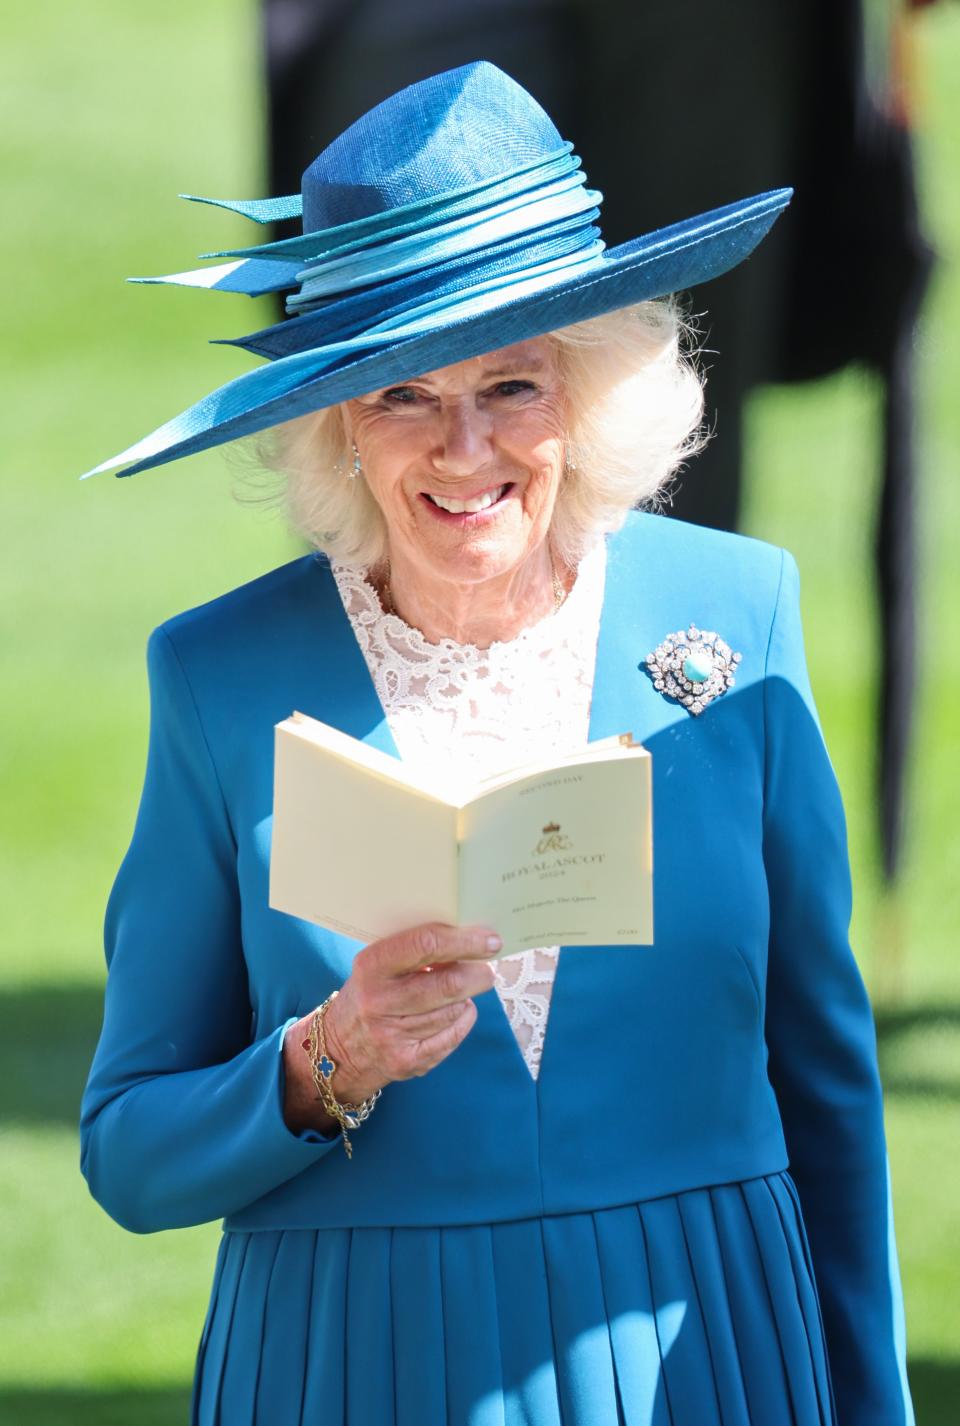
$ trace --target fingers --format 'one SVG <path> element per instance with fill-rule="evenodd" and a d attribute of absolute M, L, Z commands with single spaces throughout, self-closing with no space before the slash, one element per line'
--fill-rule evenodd
<path fill-rule="evenodd" d="M 405 1016 L 398 1022 L 396 1028 L 406 1040 L 419 1045 L 457 1022 L 472 1003 L 468 998 L 448 1003 L 420 1014 Z"/>
<path fill-rule="evenodd" d="M 369 945 L 362 954 L 368 958 L 375 973 L 384 976 L 402 976 L 426 967 L 459 960 L 485 960 L 502 949 L 502 939 L 490 927 L 458 927 L 437 923 L 427 923 Z"/>
<path fill-rule="evenodd" d="M 378 1022 L 406 1030 L 405 1022 L 410 1018 L 415 1020 L 489 991 L 494 985 L 494 971 L 490 961 L 459 961 L 414 971 L 402 977 L 379 977 L 355 962 L 351 993 L 359 1015 L 368 1027 Z M 432 1028 L 439 1028 L 439 1020 Z"/>
<path fill-rule="evenodd" d="M 414 1016 L 482 994 L 491 989 L 494 983 L 494 971 L 489 961 L 459 961 L 451 964 L 438 966 L 430 971 L 422 970 L 388 983 L 384 988 L 383 1013 Z"/>
<path fill-rule="evenodd" d="M 398 1077 L 408 1078 L 424 1075 L 450 1055 L 459 1046 L 469 1033 L 478 1017 L 475 1003 L 471 1000 L 466 1002 L 461 1011 L 453 1021 L 419 1042 L 411 1050 L 406 1074 Z"/>

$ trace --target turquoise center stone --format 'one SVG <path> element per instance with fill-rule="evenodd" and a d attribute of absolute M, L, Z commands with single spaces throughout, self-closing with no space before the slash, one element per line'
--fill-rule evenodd
<path fill-rule="evenodd" d="M 693 683 L 703 683 L 708 679 L 713 670 L 713 660 L 708 654 L 702 651 L 693 651 L 685 658 L 683 664 L 683 671 L 686 678 Z"/>

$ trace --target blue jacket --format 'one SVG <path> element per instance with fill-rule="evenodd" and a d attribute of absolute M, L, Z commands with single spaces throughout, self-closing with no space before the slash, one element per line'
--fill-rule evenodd
<path fill-rule="evenodd" d="M 396 748 L 325 559 L 311 554 L 159 627 L 150 639 L 151 735 L 145 786 L 132 843 L 111 895 L 106 924 L 108 975 L 104 1028 L 83 1100 L 82 1165 L 93 1194 L 122 1225 L 143 1232 L 225 1217 L 227 1230 L 470 1223 L 596 1209 L 790 1169 L 799 1190 L 813 1256 L 838 1400 L 859 1404 L 842 1425 L 910 1422 L 902 1374 L 902 1324 L 872 1015 L 847 939 L 851 898 L 842 807 L 812 701 L 802 646 L 796 565 L 788 554 L 765 544 L 638 514 L 611 540 L 590 726 L 593 740 L 630 729 L 653 754 L 655 942 L 651 948 L 566 948 L 560 959 L 539 1080 L 532 1081 L 495 993 L 478 999 L 479 1019 L 462 1047 L 426 1077 L 389 1086 L 348 1163 L 338 1143 L 288 1131 L 281 1116 L 283 1031 L 347 978 L 357 943 L 268 908 L 274 724 L 297 708 L 395 754 Z M 695 718 L 654 689 L 643 662 L 665 635 L 692 623 L 718 633 L 743 655 L 735 687 Z"/>

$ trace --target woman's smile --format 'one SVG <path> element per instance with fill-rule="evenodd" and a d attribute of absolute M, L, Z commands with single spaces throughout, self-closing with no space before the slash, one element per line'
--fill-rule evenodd
<path fill-rule="evenodd" d="M 447 523 L 459 523 L 465 526 L 496 518 L 504 501 L 515 488 L 515 482 L 508 482 L 488 487 L 471 493 L 459 493 L 455 496 L 427 491 L 420 492 L 431 514 Z"/>

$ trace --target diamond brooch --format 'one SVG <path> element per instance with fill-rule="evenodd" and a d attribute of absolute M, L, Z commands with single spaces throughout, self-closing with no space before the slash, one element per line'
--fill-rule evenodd
<path fill-rule="evenodd" d="M 646 657 L 645 666 L 655 688 L 667 697 L 675 699 L 693 715 L 699 715 L 707 705 L 734 685 L 736 669 L 743 655 L 731 650 L 728 644 L 714 632 L 702 631 L 692 624 L 685 632 L 681 630 L 667 635 L 652 653 Z"/>

